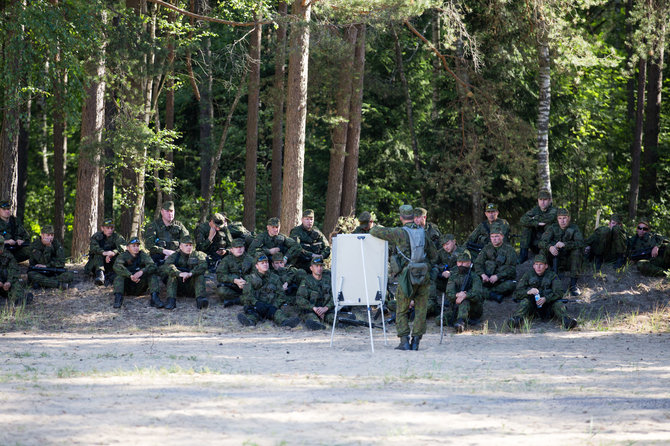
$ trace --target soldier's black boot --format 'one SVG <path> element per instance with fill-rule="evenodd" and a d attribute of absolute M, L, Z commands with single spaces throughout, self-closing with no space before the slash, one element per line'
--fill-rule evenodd
<path fill-rule="evenodd" d="M 113 308 L 119 308 L 122 306 L 123 300 L 123 294 L 121 293 L 115 293 L 114 295 L 115 299 L 113 304 Z"/>
<path fill-rule="evenodd" d="M 513 316 L 513 317 L 509 319 L 508 324 L 509 322 L 510 327 L 515 328 L 519 328 L 522 324 L 523 321 L 521 317 L 517 316 Z"/>
<path fill-rule="evenodd" d="M 410 348 L 415 351 L 419 350 L 419 344 L 422 337 L 423 336 L 413 336 L 412 339 Z"/>
<path fill-rule="evenodd" d="M 521 248 L 518 262 L 520 264 L 524 263 L 528 258 L 528 248 Z"/>
<path fill-rule="evenodd" d="M 395 322 L 396 318 L 396 314 L 394 311 L 389 318 L 385 321 L 386 324 L 390 324 Z"/>
<path fill-rule="evenodd" d="M 202 296 L 204 297 L 197 297 L 196 300 L 196 304 L 198 309 L 204 309 L 208 308 L 209 304 L 207 297 Z"/>
<path fill-rule="evenodd" d="M 563 327 L 567 330 L 573 329 L 573 328 L 577 327 L 578 323 L 575 319 L 566 316 L 562 318 L 562 323 Z"/>
<path fill-rule="evenodd" d="M 594 255 L 595 265 L 596 271 L 600 271 L 602 268 L 603 260 L 603 256 L 596 255 L 595 257 Z"/>
<path fill-rule="evenodd" d="M 570 283 L 570 288 L 569 288 L 571 296 L 578 296 L 581 294 L 581 290 L 577 287 L 576 282 L 577 284 L 577 278 L 571 278 Z"/>
<path fill-rule="evenodd" d="M 94 281 L 97 286 L 103 286 L 105 283 L 105 276 L 103 270 L 99 270 L 95 273 L 95 277 Z"/>
<path fill-rule="evenodd" d="M 287 319 L 281 323 L 281 326 L 284 327 L 294 328 L 295 327 L 300 323 L 300 319 L 296 317 L 292 317 Z"/>
<path fill-rule="evenodd" d="M 235 305 L 241 305 L 241 301 L 240 298 L 233 298 L 235 299 L 224 300 L 223 304 L 224 308 L 226 308 Z"/>
<path fill-rule="evenodd" d="M 409 341 L 409 336 L 404 336 L 400 337 L 400 342 L 398 346 L 394 348 L 396 349 L 401 350 L 411 350 L 411 347 Z"/>
<path fill-rule="evenodd" d="M 617 256 L 616 260 L 614 265 L 615 269 L 620 269 L 625 264 L 626 260 L 624 255 L 622 254 Z"/>
<path fill-rule="evenodd" d="M 168 310 L 172 310 L 176 308 L 176 298 L 168 298 L 167 302 L 164 307 L 164 308 Z"/>
<path fill-rule="evenodd" d="M 152 307 L 159 308 L 163 308 L 165 305 L 160 298 L 158 292 L 153 292 L 152 294 L 151 292 L 150 302 L 150 306 Z"/>
<path fill-rule="evenodd" d="M 454 323 L 454 327 L 457 332 L 457 333 L 461 333 L 465 331 L 465 329 L 466 325 L 464 320 L 463 319 L 459 319 Z"/>

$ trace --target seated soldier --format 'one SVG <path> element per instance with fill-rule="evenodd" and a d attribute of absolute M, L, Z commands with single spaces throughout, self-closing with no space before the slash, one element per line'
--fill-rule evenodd
<path fill-rule="evenodd" d="M 536 315 L 547 321 L 552 317 L 559 319 L 565 329 L 571 329 L 577 327 L 577 321 L 569 316 L 565 306 L 561 300 L 565 291 L 561 281 L 556 273 L 548 268 L 546 255 L 540 254 L 534 258 L 533 270 L 525 273 L 519 281 L 515 293 L 515 300 L 521 302 L 509 322 L 511 327 L 518 328 L 522 325 L 524 318 L 532 320 Z"/>
<path fill-rule="evenodd" d="M 151 297 L 149 302 L 150 306 L 163 309 L 164 305 L 159 296 L 159 291 L 160 281 L 157 271 L 158 269 L 155 263 L 148 253 L 140 248 L 140 239 L 134 235 L 129 241 L 124 252 L 118 255 L 114 264 L 114 272 L 117 273 L 113 283 L 114 289 L 114 308 L 120 308 L 123 302 L 124 295 L 129 295 L 138 296 L 144 294 L 148 289 Z"/>
<path fill-rule="evenodd" d="M 325 329 L 324 322 L 332 325 L 334 317 L 334 304 L 332 294 L 330 271 L 324 269 L 323 261 L 319 256 L 312 259 L 310 266 L 310 274 L 305 277 L 301 283 L 296 296 L 296 305 L 307 328 L 313 330 Z"/>
<path fill-rule="evenodd" d="M 637 264 L 638 271 L 643 275 L 657 277 L 667 277 L 670 270 L 670 250 L 667 246 L 667 242 L 664 242 L 659 249 L 660 254 L 650 259 L 643 259 L 638 261 Z"/>
<path fill-rule="evenodd" d="M 205 275 L 207 271 L 207 263 L 205 254 L 193 249 L 193 243 L 192 239 L 189 235 L 185 235 L 180 240 L 178 250 L 167 258 L 162 268 L 168 277 L 166 289 L 167 301 L 164 308 L 170 310 L 176 308 L 176 300 L 177 296 L 196 297 L 196 305 L 198 309 L 204 309 L 208 307 L 209 303 L 206 294 L 206 290 Z"/>
<path fill-rule="evenodd" d="M 290 232 L 290 236 L 300 244 L 301 249 L 294 262 L 295 266 L 304 270 L 308 273 L 310 272 L 310 265 L 311 259 L 318 257 L 326 259 L 330 256 L 331 248 L 328 241 L 324 235 L 318 228 L 314 226 L 314 211 L 310 209 L 306 209 L 303 213 L 301 224 L 293 228 Z"/>
<path fill-rule="evenodd" d="M 7 199 L 0 201 L 0 234 L 4 239 L 4 250 L 13 255 L 17 262 L 21 262 L 29 259 L 30 255 L 30 237 L 28 233 L 21 223 L 16 217 L 12 215 L 11 204 Z"/>
<path fill-rule="evenodd" d="M 245 254 L 245 247 L 244 240 L 237 238 L 232 242 L 229 254 L 224 257 L 217 268 L 217 293 L 223 301 L 224 307 L 241 304 L 241 298 L 244 285 L 246 284 L 244 277 L 252 271 L 254 262 L 252 257 Z"/>
<path fill-rule="evenodd" d="M 293 328 L 299 324 L 300 320 L 296 317 L 290 317 L 283 308 L 286 303 L 286 300 L 279 277 L 270 270 L 268 257 L 262 252 L 258 252 L 255 258 L 255 266 L 253 270 L 246 278 L 242 299 L 244 306 L 244 312 L 238 314 L 238 321 L 244 326 L 254 326 L 262 320 L 271 320 L 280 326 Z"/>
<path fill-rule="evenodd" d="M 295 259 L 301 250 L 300 245 L 295 240 L 280 233 L 281 226 L 279 217 L 273 217 L 267 220 L 266 231 L 258 235 L 251 244 L 249 249 L 250 255 L 254 255 L 259 251 L 265 253 L 266 257 L 271 258 L 274 254 L 278 253 L 290 260 Z"/>
<path fill-rule="evenodd" d="M 286 258 L 279 252 L 272 255 L 272 266 L 275 274 L 279 276 L 284 291 L 286 296 L 295 296 L 301 282 L 306 276 L 305 271 L 291 266 L 287 267 L 286 264 Z"/>
<path fill-rule="evenodd" d="M 582 252 L 584 242 L 582 234 L 576 224 L 570 222 L 570 216 L 568 210 L 564 208 L 560 208 L 557 212 L 557 223 L 552 224 L 544 233 L 540 241 L 539 245 L 547 259 L 551 261 L 554 272 L 565 271 L 569 271 L 570 281 L 570 292 L 572 296 L 579 296 L 581 292 L 576 284 L 578 279 L 581 266 Z"/>
<path fill-rule="evenodd" d="M 83 270 L 93 276 L 96 285 L 101 286 L 105 284 L 105 277 L 107 276 L 109 281 L 113 281 L 114 270 L 113 269 L 117 256 L 125 250 L 126 243 L 123 237 L 114 231 L 114 221 L 110 218 L 106 218 L 101 226 L 101 230 L 97 232 L 91 237 L 89 251 L 88 260 Z"/>
<path fill-rule="evenodd" d="M 32 303 L 33 299 L 32 293 L 25 293 L 24 288 L 19 278 L 19 270 L 17 262 L 13 255 L 7 252 L 4 243 L 4 237 L 0 236 L 0 295 L 15 305 L 28 305 Z"/>
<path fill-rule="evenodd" d="M 182 223 L 175 219 L 175 209 L 174 202 L 170 201 L 164 202 L 160 211 L 160 217 L 149 224 L 146 228 L 144 238 L 144 246 L 149 252 L 155 263 L 160 267 L 164 262 L 166 258 L 178 250 L 179 242 L 182 236 L 189 235 L 188 231 Z"/>
<path fill-rule="evenodd" d="M 649 260 L 658 256 L 660 249 L 664 242 L 664 237 L 651 232 L 648 220 L 643 217 L 637 220 L 636 234 L 632 236 L 628 239 L 627 248 L 628 256 L 629 260 L 636 262 L 643 259 Z"/>
<path fill-rule="evenodd" d="M 369 233 L 370 229 L 375 225 L 376 218 L 375 214 L 367 211 L 363 211 L 358 217 L 358 220 L 360 224 L 354 229 L 352 233 L 356 234 L 360 234 Z"/>
<path fill-rule="evenodd" d="M 73 273 L 65 269 L 65 257 L 62 246 L 58 241 L 54 239 L 54 229 L 52 225 L 46 225 L 42 227 L 40 238 L 36 239 L 31 245 L 31 250 L 29 262 L 28 279 L 31 284 L 35 287 L 68 289 L 69 285 L 73 280 Z"/>
<path fill-rule="evenodd" d="M 521 236 L 520 247 L 519 264 L 523 263 L 528 260 L 529 252 L 539 253 L 540 249 L 538 245 L 544 232 L 547 227 L 556 222 L 557 215 L 556 210 L 552 205 L 552 200 L 550 192 L 546 189 L 541 189 L 538 194 L 538 205 L 523 215 L 519 222 L 524 228 Z"/>
<path fill-rule="evenodd" d="M 470 322 L 480 319 L 483 313 L 483 303 L 484 299 L 481 278 L 472 269 L 471 254 L 467 250 L 458 254 L 456 265 L 447 285 L 446 295 L 450 304 L 450 309 L 447 315 L 447 322 L 455 328 L 458 333 L 462 333 Z"/>
<path fill-rule="evenodd" d="M 613 214 L 607 226 L 601 226 L 597 228 L 591 236 L 586 239 L 584 252 L 588 259 L 594 259 L 596 270 L 601 270 L 603 262 L 614 262 L 614 267 L 618 269 L 622 267 L 625 261 L 626 247 L 627 242 L 625 230 L 623 226 L 621 217 L 617 214 Z"/>
<path fill-rule="evenodd" d="M 440 237 L 441 247 L 438 251 L 438 259 L 431 269 L 431 287 L 428 304 L 427 313 L 427 317 L 439 316 L 441 314 L 442 298 L 442 293 L 446 292 L 446 287 L 452 270 L 455 270 L 457 255 L 457 246 L 453 234 L 445 234 Z M 435 321 L 439 324 L 439 318 Z"/>
<path fill-rule="evenodd" d="M 196 250 L 205 253 L 207 256 L 208 268 L 210 272 L 215 272 L 217 265 L 226 253 L 232 242 L 232 237 L 227 225 L 227 220 L 225 215 L 220 213 L 216 213 L 211 215 L 207 222 L 204 222 L 197 226 L 194 232 L 196 240 Z"/>
<path fill-rule="evenodd" d="M 495 301 L 501 303 L 506 295 L 511 294 L 516 287 L 516 275 L 517 255 L 513 247 L 504 241 L 503 229 L 501 225 L 495 224 L 491 226 L 490 241 L 482 250 L 477 257 L 474 263 L 474 268 L 477 275 L 481 277 L 484 293 L 484 297 Z"/>
<path fill-rule="evenodd" d="M 493 224 L 498 224 L 502 226 L 504 238 L 509 242 L 510 225 L 506 220 L 498 218 L 499 212 L 496 205 L 492 203 L 488 203 L 485 209 L 486 220 L 479 224 L 469 237 L 466 244 L 466 248 L 476 257 L 484 246 L 489 242 L 490 229 Z"/>
<path fill-rule="evenodd" d="M 255 234 L 253 231 L 249 231 L 240 221 L 232 222 L 229 221 L 228 226 L 231 236 L 233 240 L 238 238 L 243 240 L 245 248 L 248 251 L 255 238 Z"/>

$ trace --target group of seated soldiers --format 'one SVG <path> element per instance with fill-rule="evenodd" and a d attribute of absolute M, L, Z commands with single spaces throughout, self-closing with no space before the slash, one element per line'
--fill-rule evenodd
<path fill-rule="evenodd" d="M 149 304 L 155 308 L 175 309 L 178 297 L 193 297 L 199 310 L 209 307 L 205 274 L 216 273 L 217 293 L 224 306 L 243 305 L 238 321 L 245 326 L 252 326 L 263 320 L 271 320 L 282 326 L 295 327 L 302 321 L 309 329 L 321 329 L 332 322 L 334 308 L 329 271 L 324 269 L 324 260 L 330 257 L 329 241 L 314 224 L 314 211 L 304 210 L 301 224 L 291 230 L 289 236 L 281 235 L 279 218 L 270 218 L 263 233 L 255 235 L 238 223 L 231 223 L 224 214 L 216 213 L 195 228 L 194 239 L 175 217 L 174 202 L 168 201 L 161 206 L 160 217 L 146 226 L 143 241 L 134 235 L 127 241 L 115 231 L 113 219 L 105 219 L 99 231 L 91 237 L 88 260 L 84 269 L 101 286 L 113 282 L 114 308 L 121 308 L 125 295 L 150 294 Z M 490 202 L 485 209 L 486 219 L 473 231 L 464 246 L 459 247 L 453 234 L 441 235 L 436 226 L 428 222 L 426 209 L 414 208 L 414 222 L 425 230 L 427 238 L 436 246 L 438 254 L 431 271 L 432 284 L 427 316 L 441 315 L 460 332 L 471 322 L 482 318 L 484 299 L 502 302 L 508 295 L 520 302 L 519 308 L 509 322 L 518 327 L 523 319 L 534 315 L 557 317 L 567 329 L 577 324 L 568 315 L 562 302 L 564 291 L 558 272 L 565 271 L 570 280 L 569 291 L 574 296 L 581 294 L 577 284 L 583 258 L 591 259 L 599 270 L 604 262 L 613 262 L 618 269 L 628 260 L 637 262 L 640 273 L 648 275 L 663 275 L 670 266 L 670 250 L 665 249 L 668 240 L 651 232 L 647 219 L 639 219 L 635 235 L 628 239 L 619 217 L 613 214 L 608 225 L 599 227 L 586 241 L 566 210 L 553 207 L 549 191 L 540 190 L 538 204 L 521 218 L 522 233 L 519 256 L 510 243 L 510 224 L 499 216 L 498 208 Z M 9 201 L 1 201 L 0 207 L 0 295 L 14 302 L 30 303 L 32 295 L 26 292 L 18 279 L 18 262 L 29 260 L 28 282 L 34 287 L 59 287 L 66 290 L 74 275 L 66 269 L 63 247 L 54 237 L 54 228 L 49 225 L 42 226 L 40 236 L 31 243 L 27 232 L 11 213 Z M 368 233 L 375 224 L 375 214 L 366 211 L 360 215 L 354 233 Z M 534 268 L 517 281 L 517 265 L 526 261 L 532 252 Z M 398 274 L 397 257 L 390 246 L 390 275 Z M 166 286 L 165 303 L 160 298 L 161 282 Z"/>

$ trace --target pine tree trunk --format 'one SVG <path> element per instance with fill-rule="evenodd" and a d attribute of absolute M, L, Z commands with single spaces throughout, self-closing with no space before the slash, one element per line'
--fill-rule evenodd
<path fill-rule="evenodd" d="M 662 91 L 663 77 L 665 23 L 658 32 L 658 37 L 654 44 L 653 57 L 648 60 L 647 74 L 648 76 L 646 105 L 644 129 L 643 156 L 644 173 L 641 177 L 641 197 L 646 209 L 650 208 L 650 204 L 655 202 L 659 198 L 658 177 L 657 171 L 660 159 L 659 148 Z"/>
<path fill-rule="evenodd" d="M 287 87 L 285 149 L 282 192 L 281 225 L 286 232 L 297 225 L 301 217 L 303 202 L 304 157 L 307 106 L 308 61 L 310 32 L 308 25 L 311 13 L 311 3 L 303 4 L 303 0 L 294 0 L 292 11 L 293 16 L 299 18 L 302 22 L 295 22 L 291 27 L 290 40 L 289 65 Z"/>
<path fill-rule="evenodd" d="M 628 214 L 631 219 L 635 218 L 637 213 L 639 197 L 640 168 L 644 111 L 645 95 L 646 70 L 647 64 L 645 59 L 640 59 L 638 63 L 637 98 L 635 112 L 635 125 L 632 144 L 630 148 L 631 156 L 631 178 L 629 194 L 629 199 Z"/>
<path fill-rule="evenodd" d="M 31 105 L 32 101 L 29 98 L 24 105 L 20 125 L 18 148 L 17 172 L 17 200 L 16 215 L 19 219 L 23 220 L 25 212 L 25 207 L 28 172 L 28 162 L 29 142 L 31 115 Z"/>
<path fill-rule="evenodd" d="M 257 23 L 250 35 L 249 52 L 249 56 L 248 103 L 246 145 L 245 176 L 243 206 L 244 204 L 243 225 L 251 230 L 255 229 L 256 223 L 256 194 L 257 172 L 258 130 L 260 86 L 260 60 L 262 29 L 262 25 Z"/>
<path fill-rule="evenodd" d="M 66 170 L 67 144 L 67 116 L 65 106 L 65 98 L 67 87 L 67 73 L 63 70 L 57 74 L 54 85 L 53 135 L 54 157 L 54 220 L 55 239 L 62 243 L 64 239 L 65 229 L 64 215 L 65 213 L 65 194 L 64 185 Z"/>
<path fill-rule="evenodd" d="M 285 67 L 286 51 L 286 41 L 287 27 L 284 21 L 279 21 L 276 33 L 274 89 L 272 139 L 271 195 L 271 199 L 269 216 L 280 216 L 281 210 L 282 174 L 283 150 L 283 140 L 285 80 L 286 71 Z M 278 13 L 283 20 L 287 13 L 287 5 L 285 1 L 280 1 L 278 5 Z"/>
<path fill-rule="evenodd" d="M 168 44 L 168 70 L 166 84 L 165 120 L 165 130 L 174 130 L 174 74 L 174 68 L 175 52 L 174 37 L 170 36 Z M 174 159 L 174 155 L 172 150 L 168 150 L 164 158 L 172 165 L 165 173 L 166 177 L 170 179 L 174 179 L 174 170 L 172 166 Z M 171 189 L 168 191 L 163 191 L 163 201 L 173 200 L 173 194 Z M 175 23 L 175 15 L 172 11 L 168 13 L 168 19 L 170 23 Z"/>
<path fill-rule="evenodd" d="M 551 101 L 551 87 L 550 56 L 548 44 L 545 42 L 541 42 L 538 47 L 539 80 L 538 103 L 537 135 L 538 153 L 538 177 L 539 187 L 547 189 L 551 192 L 551 182 L 548 145 L 550 109 Z"/>
<path fill-rule="evenodd" d="M 441 72 L 442 68 L 440 65 L 440 61 L 438 57 L 432 57 L 433 69 L 433 73 L 431 78 L 432 98 L 431 119 L 435 122 L 439 116 L 439 110 L 438 106 L 439 100 L 439 81 L 441 78 Z M 441 42 L 441 12 L 436 9 L 433 11 L 432 22 L 432 42 L 435 48 L 440 52 Z"/>

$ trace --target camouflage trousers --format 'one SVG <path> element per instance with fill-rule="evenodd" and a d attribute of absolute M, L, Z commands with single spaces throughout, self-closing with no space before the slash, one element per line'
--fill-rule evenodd
<path fill-rule="evenodd" d="M 535 252 L 539 252 L 538 242 L 539 242 L 545 229 L 546 228 L 531 228 L 525 227 L 522 232 L 520 239 L 520 249 L 530 249 Z"/>
<path fill-rule="evenodd" d="M 275 324 L 280 325 L 285 321 L 290 318 L 290 315 L 286 312 L 284 308 L 279 309 L 273 305 L 259 300 L 253 305 L 244 305 L 244 313 L 250 321 L 251 321 L 255 324 L 263 320 L 272 320 Z"/>
<path fill-rule="evenodd" d="M 84 267 L 84 271 L 90 275 L 94 275 L 98 270 L 102 270 L 107 275 L 113 273 L 113 266 L 117 256 L 114 256 L 109 263 L 105 263 L 105 257 L 101 255 L 89 255 L 89 259 Z"/>
<path fill-rule="evenodd" d="M 30 257 L 30 244 L 25 243 L 19 247 L 12 249 L 8 248 L 8 245 L 5 245 L 5 252 L 8 252 L 12 254 L 17 262 L 19 263 L 29 259 Z"/>
<path fill-rule="evenodd" d="M 168 276 L 167 286 L 167 291 L 166 295 L 168 299 L 176 298 L 177 296 L 194 297 L 206 297 L 206 283 L 205 276 L 201 274 L 202 275 L 193 276 L 188 279 L 185 282 L 179 277 Z"/>
<path fill-rule="evenodd" d="M 483 314 L 483 305 L 481 301 L 473 302 L 466 298 L 461 304 L 451 304 L 448 312 L 445 308 L 445 317 L 447 323 L 452 324 L 460 319 L 466 322 L 470 320 L 476 320 L 481 318 Z"/>
<path fill-rule="evenodd" d="M 411 296 L 407 296 L 403 290 L 402 286 L 398 286 L 396 298 L 396 328 L 398 337 L 408 336 L 410 334 L 409 321 L 409 309 L 410 301 L 414 300 L 414 309 L 415 313 L 412 334 L 414 336 L 422 336 L 426 331 L 426 320 L 428 301 L 430 290 L 430 280 L 425 280 L 421 285 L 414 285 Z"/>
<path fill-rule="evenodd" d="M 669 270 L 670 272 L 670 259 L 665 259 L 660 256 L 655 257 L 650 260 L 641 260 L 637 262 L 637 267 L 639 271 L 642 275 L 648 276 L 659 277 L 664 277 Z M 670 257 L 668 254 L 663 257 Z"/>
<path fill-rule="evenodd" d="M 324 322 L 332 326 L 334 319 L 334 310 L 330 309 L 325 315 L 322 321 L 312 310 L 303 312 L 300 317 L 304 322 L 311 320 L 315 322 L 323 324 Z"/>
<path fill-rule="evenodd" d="M 11 288 L 7 291 L 0 287 L 0 297 L 5 297 L 11 302 L 16 303 L 20 303 L 24 301 L 25 295 L 25 290 L 23 285 L 21 281 L 17 280 L 17 281 L 11 283 Z"/>
<path fill-rule="evenodd" d="M 217 287 L 216 293 L 219 296 L 221 300 L 229 300 L 239 298 L 241 298 L 242 294 L 242 289 L 236 287 L 236 285 L 234 289 L 232 286 L 221 285 Z"/>
<path fill-rule="evenodd" d="M 534 300 L 527 298 L 523 298 L 513 316 L 516 317 L 532 319 L 539 316 L 541 319 L 546 320 L 553 318 L 560 320 L 564 317 L 568 317 L 567 309 L 563 303 L 559 300 L 557 300 L 552 303 L 546 302 L 542 307 L 538 308 Z"/>
<path fill-rule="evenodd" d="M 485 293 L 485 297 L 488 297 L 488 293 L 492 292 L 503 295 L 508 295 L 512 293 L 516 288 L 517 282 L 514 280 L 498 280 L 495 284 L 483 283 L 482 289 Z"/>
<path fill-rule="evenodd" d="M 580 249 L 574 249 L 566 251 L 565 247 L 559 252 L 558 263 L 558 271 L 556 271 L 557 275 L 559 271 L 567 271 L 570 278 L 578 278 L 581 268 L 582 259 L 583 257 Z M 548 250 L 545 252 L 550 268 L 553 268 L 554 256 L 550 254 Z"/>
<path fill-rule="evenodd" d="M 627 249 L 626 236 L 621 226 L 614 226 L 608 234 L 597 237 L 591 246 L 591 254 L 595 256 L 602 256 L 605 261 L 614 261 L 617 257 L 625 254 Z"/>
<path fill-rule="evenodd" d="M 150 276 L 143 275 L 137 283 L 132 281 L 130 278 L 125 278 L 117 275 L 114 279 L 113 285 L 114 293 L 120 293 L 124 295 L 128 295 L 139 296 L 149 291 L 150 293 L 159 292 L 160 288 L 159 289 L 160 281 L 159 276 L 155 274 L 148 275 Z"/>
<path fill-rule="evenodd" d="M 43 274 L 39 272 L 33 271 L 28 271 L 28 281 L 44 288 L 58 288 L 61 284 L 66 283 L 70 283 L 73 281 L 74 277 L 73 273 L 70 270 L 64 273 L 56 274 Z"/>

